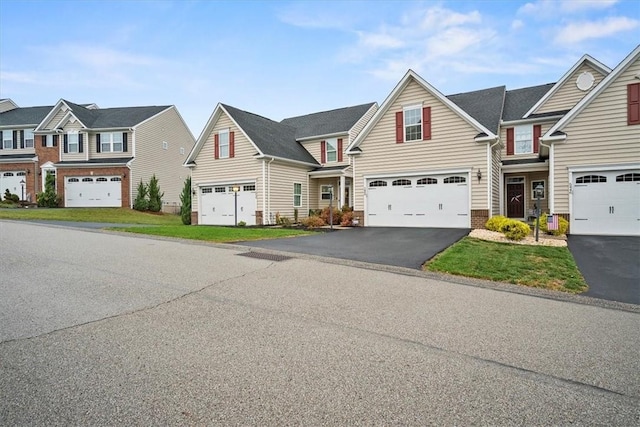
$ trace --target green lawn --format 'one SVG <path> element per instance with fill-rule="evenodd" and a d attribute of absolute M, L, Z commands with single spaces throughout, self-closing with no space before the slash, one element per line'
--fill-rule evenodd
<path fill-rule="evenodd" d="M 575 293 L 580 293 L 586 291 L 588 287 L 579 271 L 571 254 L 566 247 L 556 247 L 520 245 L 492 242 L 466 237 L 426 263 L 425 269 L 429 271 L 440 272 L 456 275 L 511 283 L 515 284 Z"/>
<path fill-rule="evenodd" d="M 168 214 L 159 214 L 145 213 L 126 208 L 58 208 L 54 209 L 40 208 L 29 208 L 27 209 L 0 209 L 0 219 L 29 220 L 48 220 L 67 221 L 90 222 L 118 223 L 133 224 L 166 225 L 177 225 L 181 224 L 181 220 L 178 215 Z"/>
<path fill-rule="evenodd" d="M 224 243 L 248 240 L 254 240 L 289 237 L 312 234 L 313 232 L 295 229 L 277 228 L 226 227 L 206 226 L 191 226 L 179 225 L 177 226 L 141 227 L 117 228 L 108 228 L 111 230 L 115 230 L 149 235 L 153 235 Z"/>

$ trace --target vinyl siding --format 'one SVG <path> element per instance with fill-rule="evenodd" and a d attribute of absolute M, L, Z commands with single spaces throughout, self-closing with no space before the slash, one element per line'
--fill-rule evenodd
<path fill-rule="evenodd" d="M 373 116 L 378 109 L 378 105 L 374 104 L 356 123 L 349 132 L 349 144 L 353 141 L 366 125 Z M 346 145 L 344 148 L 346 149 Z"/>
<path fill-rule="evenodd" d="M 536 159 L 539 157 L 538 153 L 522 154 L 507 155 L 507 129 L 516 126 L 502 126 L 500 130 L 500 139 L 503 143 L 504 146 L 501 151 L 502 160 L 530 159 Z M 558 121 L 556 120 L 548 122 L 536 122 L 535 125 L 541 125 L 541 135 L 544 135 L 548 129 L 549 129 Z M 530 125 L 533 127 L 534 124 Z"/>
<path fill-rule="evenodd" d="M 192 186 L 196 187 L 200 184 L 209 184 L 219 182 L 228 182 L 236 180 L 244 180 L 248 179 L 256 181 L 257 210 L 262 210 L 263 206 L 262 191 L 262 160 L 255 159 L 256 150 L 240 129 L 234 125 L 226 113 L 222 112 L 212 131 L 208 136 L 195 160 L 196 166 L 191 170 Z M 220 159 L 214 159 L 214 134 L 223 129 L 228 129 L 234 132 L 234 142 L 235 154 L 234 158 Z M 192 208 L 194 212 L 198 211 L 197 198 L 192 199 Z"/>
<path fill-rule="evenodd" d="M 311 208 L 314 209 L 322 209 L 329 206 L 329 200 L 324 200 L 321 198 L 322 194 L 321 190 L 322 186 L 328 185 L 332 185 L 334 189 L 333 200 L 333 206 L 339 209 L 339 201 L 340 177 L 333 177 L 331 178 L 312 179 L 310 185 L 315 186 L 314 198 L 310 200 Z"/>
<path fill-rule="evenodd" d="M 640 72 L 640 60 L 637 60 L 562 130 L 567 134 L 566 142 L 555 144 L 554 151 L 555 166 L 554 170 L 555 206 L 555 213 L 569 213 L 569 176 L 567 168 L 574 166 L 591 166 L 619 164 L 640 162 L 640 125 L 627 125 L 627 85 L 639 82 L 634 76 Z"/>
<path fill-rule="evenodd" d="M 319 138 L 321 139 L 306 141 L 302 143 L 303 147 L 311 154 L 318 163 L 321 163 L 321 141 L 329 138 Z M 348 165 L 349 161 L 348 156 L 344 153 L 349 144 L 348 134 L 339 137 L 343 139 L 343 162 L 334 161 L 336 162 L 327 162 L 322 166 L 330 167 L 344 165 Z M 338 138 L 334 137 L 337 141 Z"/>
<path fill-rule="evenodd" d="M 20 137 L 18 133 L 18 148 L 16 149 L 10 148 L 12 149 L 0 149 L 0 160 L 3 155 L 28 154 L 35 154 L 35 144 L 40 142 L 39 137 L 34 137 L 34 147 L 28 148 L 20 148 Z M 0 129 L 0 131 L 5 132 L 21 131 L 28 130 L 33 130 L 32 127 L 25 128 L 15 127 L 10 129 Z M 0 140 L 0 146 L 1 148 L 4 141 Z M 4 139 L 4 133 L 3 136 Z"/>
<path fill-rule="evenodd" d="M 186 179 L 189 175 L 189 170 L 182 166 L 188 154 L 195 143 L 193 137 L 179 115 L 176 109 L 172 107 L 160 113 L 142 124 L 135 127 L 134 134 L 128 142 L 130 151 L 134 149 L 132 144 L 135 144 L 135 158 L 131 165 L 132 192 L 131 201 L 134 201 L 137 194 L 137 187 L 140 181 L 148 182 L 154 173 L 157 177 L 160 189 L 164 194 L 163 205 L 180 205 L 179 197 Z M 168 142 L 168 148 L 163 150 L 163 141 Z M 184 154 L 180 153 L 180 147 L 184 148 Z M 122 158 L 122 152 L 118 155 Z"/>
<path fill-rule="evenodd" d="M 0 113 L 1 113 L 12 110 L 16 108 L 12 102 L 8 99 L 0 101 Z"/>
<path fill-rule="evenodd" d="M 415 82 L 411 81 L 360 145 L 363 152 L 357 157 L 354 180 L 355 210 L 364 210 L 363 176 L 368 175 L 381 175 L 389 173 L 402 173 L 439 171 L 453 169 L 474 169 L 481 168 L 483 176 L 487 176 L 486 144 L 476 144 L 473 139 L 479 132 Z M 425 106 L 431 106 L 432 132 L 432 140 L 410 142 L 399 144 L 395 144 L 395 113 L 402 110 L 403 105 L 411 105 L 422 101 Z M 478 185 L 477 180 L 471 179 L 471 209 L 487 209 L 487 187 L 489 180 L 484 178 Z"/>
<path fill-rule="evenodd" d="M 89 155 L 90 159 L 116 158 L 131 157 L 133 156 L 132 151 L 132 132 L 127 132 L 127 151 L 123 152 L 97 152 L 97 133 L 93 133 L 89 135 Z M 112 132 L 115 133 L 123 133 L 123 131 Z M 112 133 L 110 132 L 103 132 L 106 133 Z"/>
<path fill-rule="evenodd" d="M 492 149 L 491 157 L 492 155 L 492 167 L 491 186 L 492 198 L 491 215 L 500 215 L 500 183 L 501 161 L 501 150 L 499 146 L 497 146 Z"/>
<path fill-rule="evenodd" d="M 87 133 L 83 132 L 82 125 L 76 120 L 72 122 L 70 120 L 66 122 L 63 128 L 63 132 L 59 135 L 59 144 L 61 156 L 60 161 L 86 161 L 88 157 L 87 156 L 88 147 L 87 146 Z M 69 130 L 77 130 L 78 132 L 83 134 L 83 153 L 64 153 L 64 138 Z"/>
<path fill-rule="evenodd" d="M 44 129 L 47 130 L 53 130 L 55 127 L 66 114 L 69 110 L 64 110 L 60 108 L 49 122 L 45 124 Z"/>
<path fill-rule="evenodd" d="M 596 87 L 605 76 L 587 64 L 584 64 L 578 68 L 546 102 L 537 109 L 534 113 L 543 113 L 566 110 L 573 108 L 590 90 Z M 595 79 L 595 81 L 591 89 L 587 91 L 583 91 L 577 88 L 576 81 L 579 75 L 586 71 L 592 73 Z"/>
<path fill-rule="evenodd" d="M 270 212 L 274 223 L 275 221 L 275 216 L 277 212 L 282 217 L 288 217 L 292 222 L 294 219 L 294 210 L 293 199 L 294 183 L 298 183 L 302 184 L 302 196 L 301 205 L 298 209 L 299 218 L 306 217 L 308 213 L 307 196 L 307 174 L 308 168 L 293 166 L 285 163 L 273 161 L 270 167 Z M 261 210 L 262 205 L 258 205 L 258 210 Z"/>

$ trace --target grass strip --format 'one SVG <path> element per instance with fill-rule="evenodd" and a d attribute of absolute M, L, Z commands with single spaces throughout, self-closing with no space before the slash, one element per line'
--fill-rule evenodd
<path fill-rule="evenodd" d="M 108 229 L 112 230 L 151 235 L 224 243 L 242 241 L 281 238 L 308 235 L 315 232 L 302 230 L 281 228 L 225 227 L 209 226 L 192 226 L 178 225 L 180 226 L 142 227 L 126 227 L 128 228 L 114 227 Z"/>
<path fill-rule="evenodd" d="M 25 220 L 46 220 L 88 222 L 118 223 L 129 224 L 170 225 L 178 225 L 182 223 L 179 215 L 169 214 L 141 212 L 126 208 L 30 208 L 26 209 L 0 209 L 0 219 Z"/>

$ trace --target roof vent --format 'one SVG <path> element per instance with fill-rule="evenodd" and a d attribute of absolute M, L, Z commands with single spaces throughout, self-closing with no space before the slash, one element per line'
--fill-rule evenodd
<path fill-rule="evenodd" d="M 592 88 L 593 85 L 595 81 L 595 79 L 592 73 L 587 71 L 585 71 L 579 75 L 576 81 L 576 84 L 578 88 L 582 91 L 586 91 Z"/>

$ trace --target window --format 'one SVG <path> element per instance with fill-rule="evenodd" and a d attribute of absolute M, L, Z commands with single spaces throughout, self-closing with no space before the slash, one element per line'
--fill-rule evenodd
<path fill-rule="evenodd" d="M 465 177 L 457 176 L 450 176 L 452 177 L 445 178 L 443 181 L 444 184 L 457 183 L 464 183 L 466 182 L 466 178 Z"/>
<path fill-rule="evenodd" d="M 119 177 L 113 177 L 109 180 L 112 182 L 120 182 L 121 180 L 121 178 Z"/>
<path fill-rule="evenodd" d="M 24 147 L 27 148 L 33 148 L 34 146 L 34 135 L 33 130 L 24 130 Z"/>
<path fill-rule="evenodd" d="M 201 192 L 204 194 L 208 194 L 213 192 L 213 188 L 211 187 L 205 187 L 201 189 Z"/>
<path fill-rule="evenodd" d="M 96 179 L 96 182 L 108 182 L 108 179 L 104 177 L 100 177 Z"/>
<path fill-rule="evenodd" d="M 247 185 L 244 185 L 243 187 L 243 191 L 255 191 L 256 187 L 255 188 L 255 184 L 251 184 Z"/>
<path fill-rule="evenodd" d="M 437 179 L 433 178 L 422 178 L 417 180 L 417 185 L 428 185 L 437 184 Z"/>
<path fill-rule="evenodd" d="M 168 142 L 164 141 L 162 143 L 162 147 L 164 150 L 168 150 Z"/>
<path fill-rule="evenodd" d="M 535 189 L 538 185 L 542 185 L 543 189 L 542 195 L 541 195 L 540 199 L 545 199 L 546 197 L 546 185 L 545 180 L 535 180 L 531 181 L 531 199 L 533 200 L 537 199 L 536 195 L 535 194 Z"/>
<path fill-rule="evenodd" d="M 71 132 L 67 133 L 67 152 L 70 153 L 78 153 L 79 151 L 79 134 L 76 132 Z"/>
<path fill-rule="evenodd" d="M 123 152 L 123 133 L 119 132 L 115 132 L 113 133 L 100 133 L 100 148 L 101 152 Z"/>
<path fill-rule="evenodd" d="M 620 175 L 616 176 L 616 182 L 631 182 L 640 181 L 640 173 L 626 173 L 628 174 Z"/>
<path fill-rule="evenodd" d="M 215 193 L 225 193 L 226 191 L 225 187 L 215 187 Z"/>
<path fill-rule="evenodd" d="M 326 162 L 336 162 L 337 160 L 337 139 L 333 138 L 335 139 L 330 139 L 326 140 L 325 151 L 326 149 Z"/>
<path fill-rule="evenodd" d="M 93 182 L 93 178 L 85 177 L 86 178 L 82 178 L 82 182 Z"/>
<path fill-rule="evenodd" d="M 411 181 L 407 179 L 397 179 L 399 180 L 395 180 L 392 182 L 392 186 L 411 186 Z"/>
<path fill-rule="evenodd" d="M 383 187 L 387 186 L 387 182 L 382 180 L 374 180 L 376 181 L 372 181 L 369 183 L 369 187 Z"/>
<path fill-rule="evenodd" d="M 13 131 L 11 130 L 4 130 L 2 133 L 2 139 L 3 149 L 12 149 L 13 147 Z"/>
<path fill-rule="evenodd" d="M 70 183 L 75 183 L 79 182 L 79 179 L 77 178 L 69 178 L 68 181 Z"/>
<path fill-rule="evenodd" d="M 219 158 L 229 158 L 229 132 L 230 131 L 226 130 L 224 131 L 220 131 L 218 136 L 219 140 Z"/>
<path fill-rule="evenodd" d="M 301 206 L 302 192 L 302 184 L 298 183 L 294 183 L 293 199 L 293 203 L 294 207 L 299 207 Z"/>
<path fill-rule="evenodd" d="M 522 126 L 515 126 L 515 154 L 529 154 L 533 153 L 533 127 L 530 125 L 526 125 Z"/>
<path fill-rule="evenodd" d="M 50 147 L 48 148 L 54 147 L 53 141 L 54 139 L 54 135 L 43 135 L 43 138 L 45 138 L 45 147 Z"/>
<path fill-rule="evenodd" d="M 411 141 L 422 140 L 422 110 L 421 106 L 416 106 L 404 110 L 404 129 L 405 141 Z"/>
<path fill-rule="evenodd" d="M 322 186 L 321 189 L 321 199 L 324 200 L 331 200 L 332 194 L 332 186 Z"/>
<path fill-rule="evenodd" d="M 576 179 L 576 183 L 580 184 L 589 183 L 605 183 L 607 180 L 605 176 L 589 175 L 585 176 L 581 176 Z"/>
<path fill-rule="evenodd" d="M 185 149 L 184 147 L 180 147 L 179 151 L 180 153 L 180 155 L 184 155 L 185 153 Z"/>
<path fill-rule="evenodd" d="M 14 173 L 12 172 L 6 172 L 2 175 L 5 177 L 13 177 L 14 175 Z"/>

